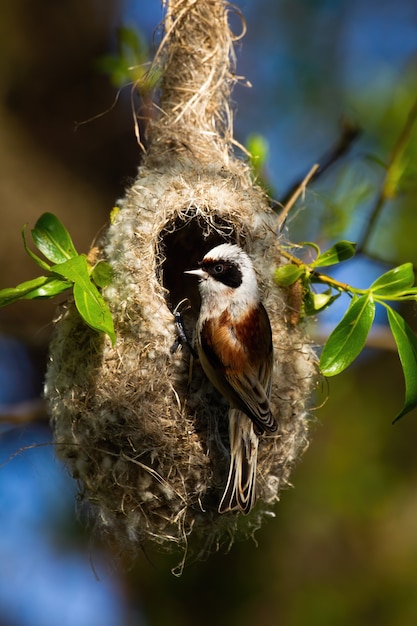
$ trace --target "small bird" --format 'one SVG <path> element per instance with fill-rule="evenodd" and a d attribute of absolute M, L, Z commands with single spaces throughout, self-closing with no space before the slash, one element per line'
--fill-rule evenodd
<path fill-rule="evenodd" d="M 199 277 L 199 289 L 201 297 L 201 306 L 196 328 L 196 337 L 198 353 L 203 370 L 211 382 L 229 402 L 230 469 L 225 490 L 218 508 L 219 513 L 240 509 L 245 514 L 249 513 L 256 500 L 255 492 L 258 443 L 260 434 L 277 432 L 277 423 L 270 409 L 270 398 L 273 361 L 272 333 L 268 315 L 260 300 L 256 276 L 251 260 L 239 246 L 226 243 L 217 246 L 208 252 L 199 263 L 199 268 L 185 272 Z"/>

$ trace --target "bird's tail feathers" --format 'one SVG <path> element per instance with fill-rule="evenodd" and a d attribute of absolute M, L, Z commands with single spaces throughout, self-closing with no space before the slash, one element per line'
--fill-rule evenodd
<path fill-rule="evenodd" d="M 255 434 L 252 421 L 243 413 L 235 409 L 229 409 L 229 431 L 231 459 L 227 484 L 218 508 L 219 514 L 239 509 L 245 514 L 249 513 L 255 503 L 256 497 L 255 487 L 256 483 L 257 456 L 258 446 L 258 436 Z"/>

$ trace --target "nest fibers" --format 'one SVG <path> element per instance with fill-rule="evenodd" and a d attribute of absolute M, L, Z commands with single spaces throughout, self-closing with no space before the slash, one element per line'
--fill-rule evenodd
<path fill-rule="evenodd" d="M 75 479 L 79 481 L 82 498 L 90 504 L 101 526 L 108 530 L 120 544 L 130 549 L 150 540 L 164 547 L 190 547 L 199 556 L 233 539 L 234 533 L 252 534 L 279 498 L 279 490 L 289 484 L 290 469 L 307 444 L 307 408 L 315 374 L 315 359 L 301 328 L 293 324 L 294 311 L 287 294 L 272 282 L 273 271 L 281 261 L 278 239 L 274 233 L 276 219 L 263 192 L 253 183 L 246 165 L 230 156 L 230 144 L 223 134 L 206 133 L 208 125 L 219 127 L 218 106 L 215 119 L 199 121 L 200 135 L 193 108 L 184 106 L 178 118 L 179 102 L 173 108 L 170 91 L 168 100 L 160 100 L 166 116 L 154 125 L 153 143 L 136 180 L 120 204 L 120 209 L 99 245 L 100 255 L 114 267 L 114 282 L 102 292 L 113 313 L 117 338 L 116 345 L 84 325 L 71 301 L 60 314 L 51 348 L 45 391 L 49 403 L 58 455 L 67 462 Z M 271 405 L 280 425 L 278 435 L 260 437 L 257 480 L 258 504 L 247 518 L 236 512 L 219 515 L 217 508 L 226 483 L 229 465 L 228 406 L 224 398 L 214 389 L 186 347 L 173 351 L 177 336 L 173 313 L 178 304 L 187 299 L 191 307 L 183 313 L 187 333 L 192 338 L 200 303 L 197 283 L 184 276 L 212 247 L 223 242 L 237 243 L 250 254 L 258 275 L 261 294 L 272 324 L 275 357 Z M 214 45 L 212 40 L 207 41 L 206 24 L 220 19 L 223 34 L 225 5 L 219 1 L 196 2 L 178 0 L 174 3 L 180 17 L 191 17 L 185 26 L 175 21 L 183 36 L 188 22 L 200 24 L 193 11 L 207 7 L 215 13 L 205 20 L 199 47 Z M 165 77 L 175 56 L 170 48 L 165 66 Z M 172 34 L 166 45 L 175 46 L 176 39 Z M 188 53 L 188 68 L 194 55 Z M 172 4 L 167 13 L 172 18 Z M 190 133 L 185 135 L 188 120 Z"/>

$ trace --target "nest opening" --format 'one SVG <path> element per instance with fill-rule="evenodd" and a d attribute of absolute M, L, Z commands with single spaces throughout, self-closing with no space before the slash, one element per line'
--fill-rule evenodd
<path fill-rule="evenodd" d="M 198 207 L 192 206 L 182 210 L 161 229 L 157 242 L 156 256 L 158 260 L 157 267 L 157 277 L 164 290 L 167 305 L 172 312 L 183 300 L 189 301 L 190 309 L 183 308 L 184 324 L 194 326 L 196 322 L 200 308 L 200 297 L 198 287 L 198 281 L 185 279 L 184 271 L 197 268 L 199 262 L 210 249 L 224 242 L 237 243 L 238 239 L 234 223 L 218 215 L 212 211 L 204 215 Z"/>

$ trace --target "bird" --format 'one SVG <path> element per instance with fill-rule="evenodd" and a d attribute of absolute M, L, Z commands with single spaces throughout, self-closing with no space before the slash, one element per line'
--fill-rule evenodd
<path fill-rule="evenodd" d="M 200 310 L 196 325 L 196 342 L 199 359 L 203 370 L 214 387 L 225 397 L 229 404 L 229 424 L 230 464 L 226 486 L 218 508 L 219 513 L 238 510 L 247 515 L 256 503 L 256 475 L 259 437 L 266 433 L 275 433 L 278 428 L 278 423 L 271 411 L 270 401 L 273 365 L 273 347 L 271 326 L 268 315 L 260 299 L 256 275 L 251 259 L 241 247 L 230 243 L 223 243 L 211 249 L 198 264 L 198 268 L 184 272 L 198 277 L 201 300 Z"/>

